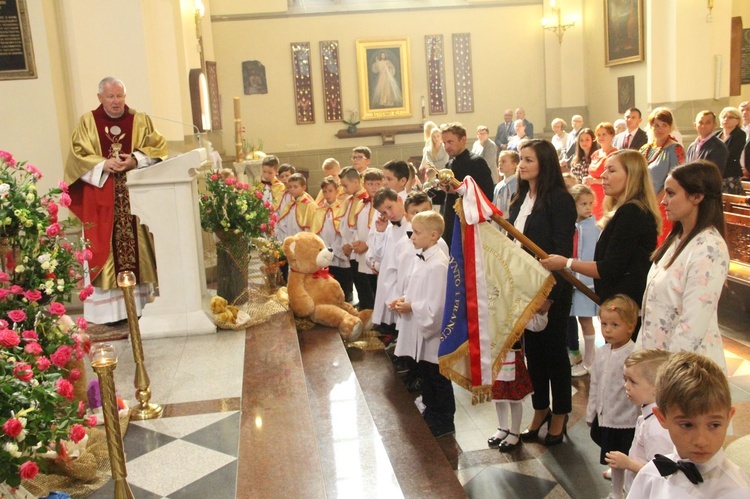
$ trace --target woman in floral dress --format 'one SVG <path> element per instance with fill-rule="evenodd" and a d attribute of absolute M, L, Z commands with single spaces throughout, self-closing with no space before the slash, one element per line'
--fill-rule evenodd
<path fill-rule="evenodd" d="M 674 169 L 666 179 L 664 197 L 661 202 L 673 227 L 662 246 L 657 249 L 652 258 L 653 263 L 649 272 L 643 300 L 643 324 L 636 344 L 643 349 L 659 348 L 674 352 L 686 351 L 708 356 L 727 371 L 717 316 L 718 303 L 728 272 L 729 256 L 724 237 L 725 226 L 722 204 L 722 177 L 717 167 L 711 162 L 700 160 Z"/>

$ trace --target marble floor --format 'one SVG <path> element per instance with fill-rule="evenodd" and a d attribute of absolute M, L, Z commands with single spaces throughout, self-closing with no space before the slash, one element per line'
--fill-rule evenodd
<path fill-rule="evenodd" d="M 590 439 L 584 417 L 589 381 L 588 376 L 573 379 L 573 408 L 565 444 L 550 448 L 528 442 L 507 455 L 487 448 L 486 440 L 497 427 L 494 404 L 471 405 L 470 395 L 456 386 L 456 434 L 436 440 L 431 437 L 413 402 L 415 395 L 407 392 L 383 351 L 346 350 L 332 331 L 314 330 L 296 334 L 289 316 L 280 316 L 266 325 L 243 331 L 222 331 L 214 335 L 149 340 L 143 343 L 153 400 L 165 407 L 162 419 L 130 423 L 124 439 L 129 484 L 136 498 L 373 497 L 443 497 L 601 498 L 609 493 L 609 482 L 603 479 L 596 446 Z M 733 397 L 737 410 L 732 433 L 726 440 L 727 453 L 750 468 L 745 449 L 750 438 L 750 334 L 746 327 L 748 315 L 736 309 L 721 310 L 725 349 Z M 119 356 L 115 376 L 120 395 L 133 405 L 135 368 L 128 340 L 113 342 Z M 112 481 L 90 497 L 113 498 Z M 523 425 L 531 419 L 531 405 L 525 402 Z"/>

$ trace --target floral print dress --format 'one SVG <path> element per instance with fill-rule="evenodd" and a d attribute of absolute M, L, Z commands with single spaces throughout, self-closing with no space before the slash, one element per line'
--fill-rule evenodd
<path fill-rule="evenodd" d="M 729 257 L 727 245 L 715 227 L 710 227 L 700 232 L 690 241 L 670 267 L 666 268 L 680 241 L 675 240 L 659 262 L 653 264 L 649 272 L 643 300 L 643 322 L 636 347 L 646 349 L 658 348 L 674 352 L 692 352 L 712 358 L 726 373 L 726 365 L 717 316 L 718 301 L 728 273 Z"/>

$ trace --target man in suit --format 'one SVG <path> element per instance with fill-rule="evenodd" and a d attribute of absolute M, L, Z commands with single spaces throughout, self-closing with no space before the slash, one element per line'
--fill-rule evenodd
<path fill-rule="evenodd" d="M 461 181 L 467 176 L 471 176 L 488 199 L 492 201 L 494 186 L 488 165 L 482 157 L 470 153 L 466 146 L 467 137 L 465 128 L 459 123 L 449 123 L 441 126 L 442 137 L 445 149 L 451 159 L 447 165 L 453 172 L 456 179 Z M 455 192 L 446 192 L 442 190 L 436 189 L 431 192 L 434 204 L 443 204 L 445 227 L 443 237 L 450 249 L 455 216 L 454 204 L 458 196 Z"/>
<path fill-rule="evenodd" d="M 743 178 L 750 178 L 750 101 L 744 101 L 739 105 L 739 109 L 742 114 L 743 118 L 742 130 L 745 131 L 748 138 L 745 148 L 742 153 L 740 162 L 743 168 Z"/>
<path fill-rule="evenodd" d="M 703 159 L 713 162 L 719 169 L 723 176 L 728 156 L 728 150 L 723 141 L 714 134 L 716 127 L 716 117 L 713 112 L 706 110 L 698 113 L 695 120 L 694 126 L 698 134 L 696 140 L 688 147 L 687 156 L 687 162 Z"/>
<path fill-rule="evenodd" d="M 485 126 L 481 125 L 477 127 L 477 141 L 475 141 L 472 147 L 471 153 L 482 157 L 486 161 L 495 184 L 500 180 L 497 171 L 498 149 L 494 142 L 489 137 L 489 129 Z"/>
<path fill-rule="evenodd" d="M 515 134 L 514 128 L 513 111 L 512 109 L 506 109 L 504 112 L 504 122 L 498 125 L 497 132 L 495 138 L 495 143 L 499 151 L 506 150 L 509 138 Z"/>
<path fill-rule="evenodd" d="M 525 118 L 525 112 L 524 108 L 520 107 L 515 110 L 515 116 L 516 120 L 523 120 L 525 127 L 526 135 L 529 139 L 533 138 L 533 125 L 530 121 Z"/>
<path fill-rule="evenodd" d="M 572 160 L 576 153 L 576 147 L 579 133 L 583 126 L 583 117 L 580 115 L 573 115 L 571 119 L 571 124 L 573 128 L 569 134 L 567 140 L 563 157 L 560 163 L 562 168 L 569 168 L 568 163 Z"/>
<path fill-rule="evenodd" d="M 630 149 L 639 150 L 648 140 L 647 133 L 639 127 L 642 120 L 642 116 L 640 110 L 636 108 L 631 108 L 626 111 L 624 116 L 626 123 L 626 131 L 616 135 L 613 141 L 613 146 L 618 149 Z"/>

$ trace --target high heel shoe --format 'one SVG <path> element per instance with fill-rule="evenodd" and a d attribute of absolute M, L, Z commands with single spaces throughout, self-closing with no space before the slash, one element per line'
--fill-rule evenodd
<path fill-rule="evenodd" d="M 548 426 L 551 421 L 552 416 L 552 412 L 550 408 L 547 414 L 538 428 L 532 430 L 528 428 L 521 432 L 520 437 L 520 441 L 532 441 L 537 438 L 540 430 L 546 423 Z"/>
<path fill-rule="evenodd" d="M 567 413 L 565 416 L 563 425 L 561 433 L 557 435 L 554 435 L 548 432 L 545 438 L 543 443 L 547 446 L 551 446 L 559 444 L 563 442 L 563 436 L 567 436 L 567 425 L 569 417 Z"/>
<path fill-rule="evenodd" d="M 499 437 L 491 436 L 487 441 L 489 448 L 497 448 L 500 444 L 510 433 L 509 431 L 498 427 L 498 431 L 505 434 Z"/>

